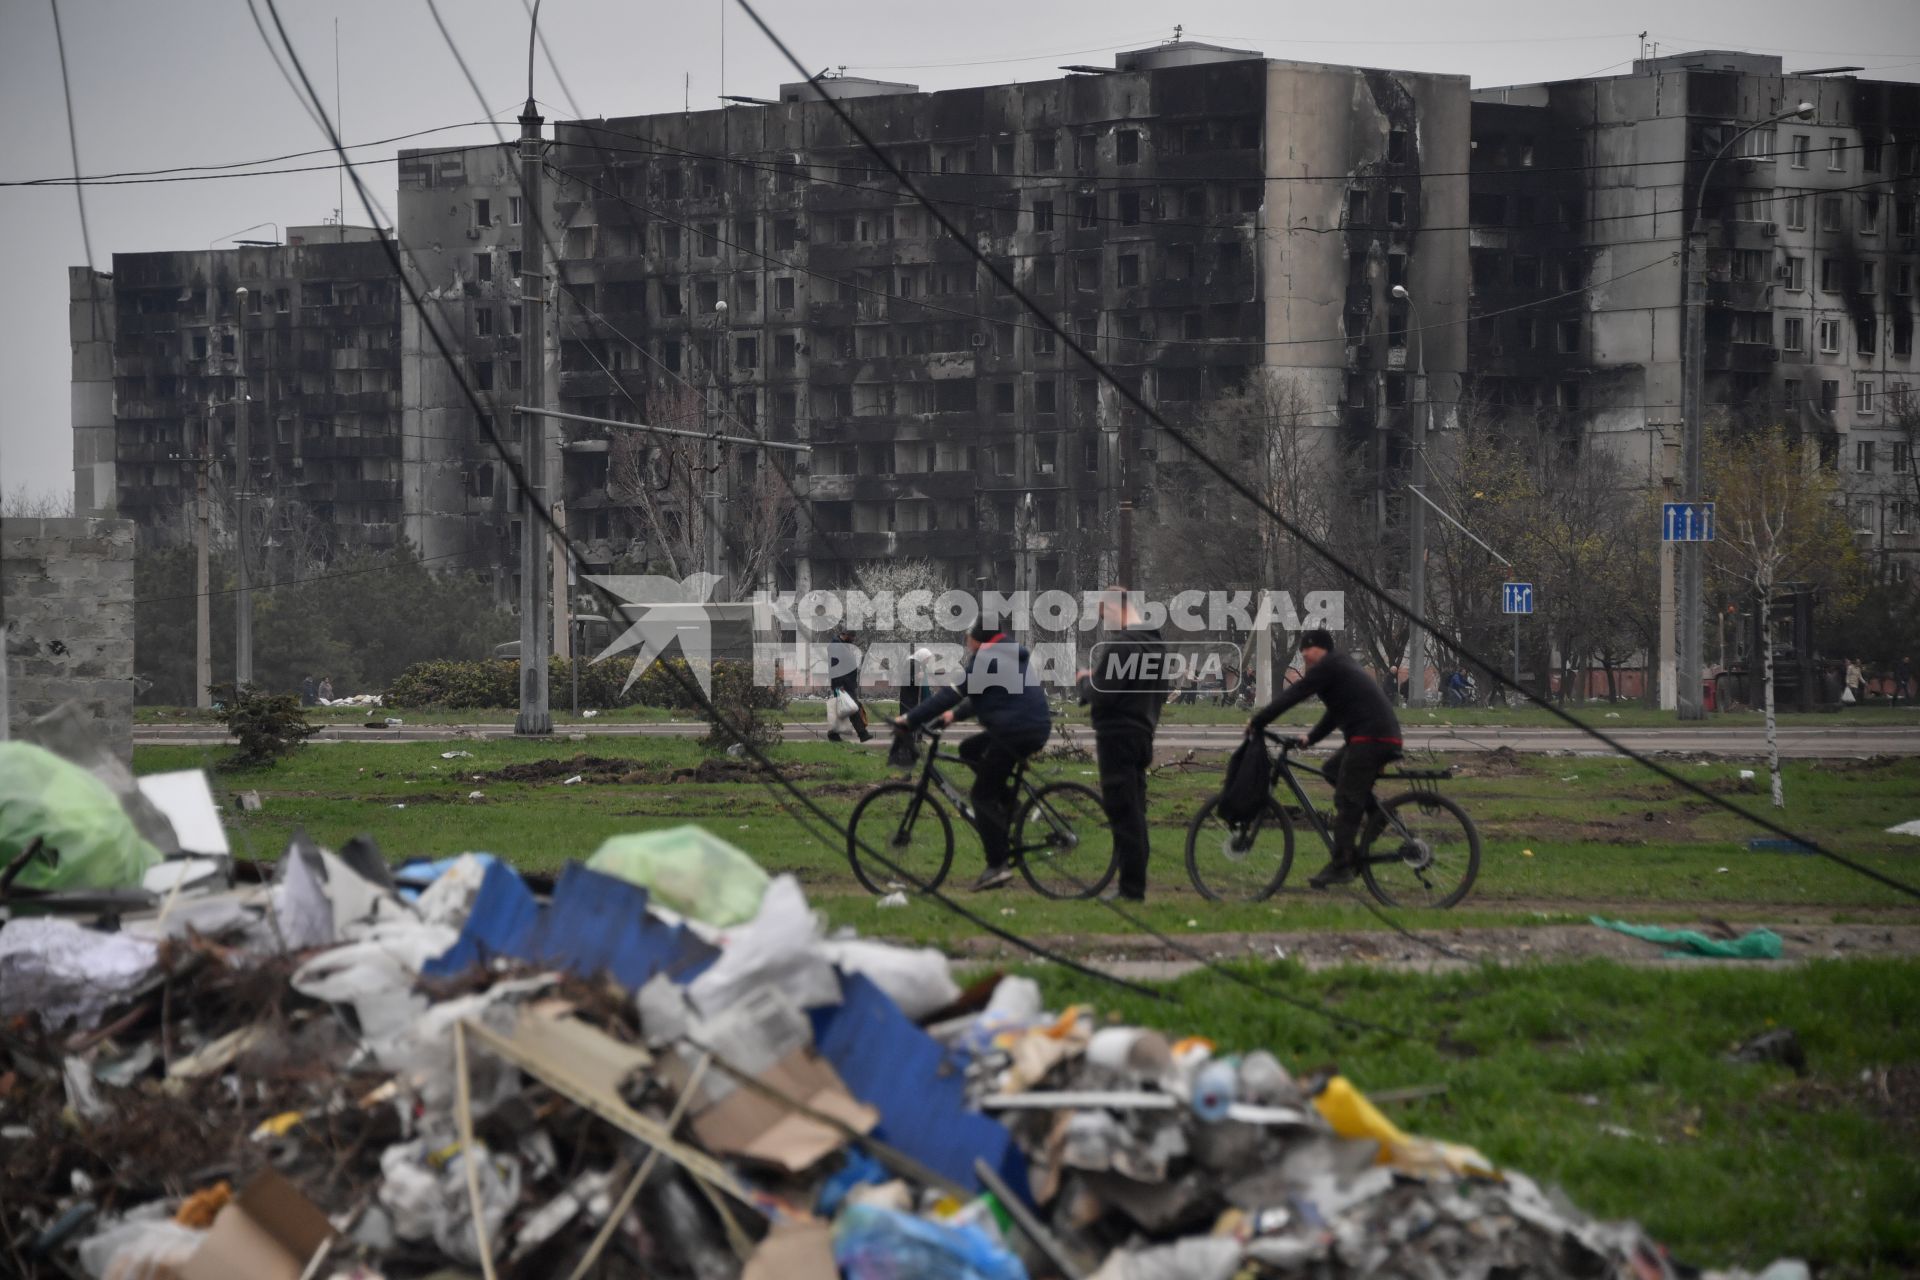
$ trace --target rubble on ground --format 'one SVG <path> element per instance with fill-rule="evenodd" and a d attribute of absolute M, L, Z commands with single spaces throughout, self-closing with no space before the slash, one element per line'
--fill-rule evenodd
<path fill-rule="evenodd" d="M 191 1280 L 401 1280 L 406 1277 L 656 1277 L 847 1280 L 1217 1280 L 1264 1276 L 1676 1276 L 1680 1269 L 1633 1224 L 1594 1222 L 1554 1193 L 1471 1149 L 1403 1133 L 1346 1078 L 1101 1020 L 1092 1008 L 1046 1009 L 1034 980 L 995 974 L 962 990 L 942 954 L 827 933 L 792 876 L 771 877 L 705 831 L 623 839 L 541 883 L 484 854 L 390 866 L 364 839 L 334 852 L 297 840 L 265 878 L 247 883 L 205 836 L 160 865 L 181 867 L 107 907 L 59 894 L 4 898 L 0 943 L 0 1185 L 14 1256 L 30 1275 Z M 197 830 L 200 787 L 167 792 L 176 830 Z"/>

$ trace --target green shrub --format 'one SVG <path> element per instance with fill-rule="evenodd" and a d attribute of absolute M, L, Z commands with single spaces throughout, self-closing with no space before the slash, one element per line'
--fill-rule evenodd
<path fill-rule="evenodd" d="M 223 705 L 222 718 L 240 747 L 231 761 L 233 765 L 243 767 L 265 765 L 298 749 L 318 729 L 305 720 L 297 698 L 290 694 L 268 694 L 249 686 L 235 694 L 230 686 L 213 686 L 214 698 Z"/>
<path fill-rule="evenodd" d="M 519 706 L 519 663 L 515 658 L 472 661 L 431 661 L 410 666 L 397 677 L 384 696 L 385 705 L 393 708 L 510 709 Z M 621 658 L 597 663 L 580 663 L 580 707 L 602 710 L 638 705 L 684 711 L 698 710 L 700 704 L 681 681 L 692 681 L 692 668 L 683 657 L 655 661 L 625 693 L 621 691 L 632 668 L 632 659 Z M 722 660 L 712 665 L 712 697 L 722 705 L 765 710 L 785 705 L 784 690 L 755 686 L 751 663 Z M 554 657 L 549 670 L 551 706 L 571 706 L 573 663 Z"/>

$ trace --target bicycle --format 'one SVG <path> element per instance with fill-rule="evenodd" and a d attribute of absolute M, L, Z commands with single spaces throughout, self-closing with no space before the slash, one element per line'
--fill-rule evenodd
<path fill-rule="evenodd" d="M 1438 784 L 1452 776 L 1450 769 L 1402 770 L 1381 774 L 1381 782 L 1406 782 L 1412 789 L 1387 799 L 1371 798 L 1357 848 L 1361 875 L 1373 896 L 1387 906 L 1453 907 L 1466 896 L 1477 875 L 1481 852 L 1480 837 L 1470 817 L 1458 803 L 1438 793 Z M 1266 901 L 1281 887 L 1291 868 L 1294 850 L 1294 824 L 1287 808 L 1271 796 L 1263 813 L 1238 827 L 1216 816 L 1218 796 L 1207 802 L 1190 822 L 1185 847 L 1190 882 L 1209 900 Z M 1328 821 L 1313 804 L 1297 776 L 1301 772 L 1329 780 L 1325 772 L 1293 756 L 1293 739 L 1263 730 L 1281 749 L 1275 772 L 1275 792 L 1284 780 L 1303 816 L 1331 850 L 1334 842 Z M 1374 843 L 1391 828 L 1391 848 L 1373 853 Z"/>
<path fill-rule="evenodd" d="M 848 825 L 848 858 L 858 882 L 873 894 L 884 894 L 897 889 L 932 890 L 943 882 L 951 866 L 954 849 L 953 827 L 940 796 L 977 832 L 977 822 L 967 797 L 940 771 L 940 731 L 922 727 L 930 745 L 917 782 L 887 782 L 874 787 L 856 805 Z M 1038 786 L 1027 776 L 1025 759 L 1017 764 L 1009 783 L 1016 798 L 1009 834 L 1011 860 L 1029 884 L 1045 897 L 1057 899 L 1090 898 L 1103 890 L 1117 869 L 1112 839 L 1099 793 L 1081 784 L 1057 781 Z M 879 853 L 863 860 L 861 844 Z"/>

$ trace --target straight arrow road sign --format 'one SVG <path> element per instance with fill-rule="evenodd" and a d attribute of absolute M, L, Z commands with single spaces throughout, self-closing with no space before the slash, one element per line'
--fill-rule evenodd
<path fill-rule="evenodd" d="M 1714 502 L 1694 503 L 1663 503 L 1662 540 L 1668 542 L 1710 542 L 1714 540 Z"/>
<path fill-rule="evenodd" d="M 1508 582 L 1503 585 L 1503 613 L 1511 615 L 1530 615 L 1534 612 L 1533 597 L 1533 584 L 1522 582 Z"/>

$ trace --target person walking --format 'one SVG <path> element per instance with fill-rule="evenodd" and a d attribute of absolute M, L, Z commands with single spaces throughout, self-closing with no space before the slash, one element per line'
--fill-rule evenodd
<path fill-rule="evenodd" d="M 1899 659 L 1894 671 L 1894 692 L 1896 704 L 1900 698 L 1912 699 L 1914 692 L 1914 676 L 1911 656 L 1904 656 Z"/>
<path fill-rule="evenodd" d="M 1323 628 L 1305 632 L 1299 646 L 1305 673 L 1251 719 L 1245 732 L 1258 735 L 1278 716 L 1309 697 L 1318 696 L 1327 709 L 1311 731 L 1293 740 L 1300 747 L 1312 746 L 1338 727 L 1346 741 L 1327 762 L 1324 775 L 1335 784 L 1335 815 L 1331 861 L 1309 881 L 1317 890 L 1348 882 L 1359 873 L 1355 845 L 1376 781 L 1384 767 L 1402 755 L 1402 735 L 1394 710 L 1378 683 L 1347 655 L 1335 651 L 1331 633 Z"/>
<path fill-rule="evenodd" d="M 330 677 L 323 677 L 317 689 L 317 698 L 321 704 L 330 703 L 334 696 L 334 691 Z"/>
<path fill-rule="evenodd" d="M 1118 877 L 1102 898 L 1136 903 L 1145 901 L 1150 848 L 1146 803 L 1146 781 L 1161 711 L 1173 687 L 1164 675 L 1166 648 L 1158 629 L 1149 626 L 1121 587 L 1110 588 L 1098 606 L 1104 633 L 1093 649 L 1093 665 L 1078 674 L 1080 701 L 1087 705 L 1095 739 L 1102 800 L 1112 833 Z"/>
<path fill-rule="evenodd" d="M 309 674 L 303 678 L 300 688 L 300 706 L 305 707 L 311 707 L 316 705 L 316 684 L 313 676 Z"/>
<path fill-rule="evenodd" d="M 900 687 L 898 700 L 900 713 L 905 714 L 914 709 L 929 693 L 928 674 L 933 658 L 932 651 L 923 646 L 915 650 L 909 657 L 905 682 Z"/>
<path fill-rule="evenodd" d="M 860 676 L 863 654 L 856 644 L 857 634 L 848 628 L 842 628 L 828 647 L 829 664 L 830 698 L 844 693 L 853 701 L 854 707 L 844 720 L 852 724 L 859 741 L 866 742 L 871 738 L 864 709 L 860 703 Z M 837 743 L 842 738 L 837 726 L 829 730 L 828 739 Z"/>
<path fill-rule="evenodd" d="M 1858 658 L 1850 658 L 1846 661 L 1844 678 L 1845 690 L 1844 702 L 1857 705 L 1864 701 L 1865 689 L 1865 679 Z"/>
<path fill-rule="evenodd" d="M 1011 777 L 1019 762 L 1039 751 L 1050 737 L 1051 714 L 1043 688 L 1031 676 L 1029 651 L 1004 630 L 977 623 L 966 637 L 967 659 L 957 684 L 934 691 L 911 711 L 892 722 L 903 733 L 937 720 L 944 726 L 971 715 L 978 719 L 982 730 L 962 742 L 958 754 L 975 773 L 970 795 L 987 865 L 971 887 L 977 892 L 1003 887 L 1013 879 L 1008 830 L 1011 818 Z"/>

